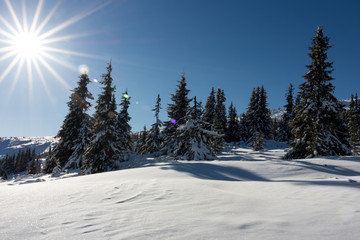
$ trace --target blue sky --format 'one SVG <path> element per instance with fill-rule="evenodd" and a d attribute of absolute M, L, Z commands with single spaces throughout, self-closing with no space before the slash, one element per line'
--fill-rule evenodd
<path fill-rule="evenodd" d="M 30 83 L 26 66 L 21 70 L 16 82 L 17 63 L 0 83 L 0 136 L 51 136 L 56 135 L 68 111 L 67 104 L 70 93 L 69 88 L 75 88 L 79 75 L 78 66 L 84 64 L 88 65 L 90 78 L 100 80 L 108 62 L 112 58 L 114 84 L 116 84 L 118 103 L 122 93 L 127 89 L 131 98 L 130 114 L 133 130 L 138 131 L 145 125 L 149 128 L 154 121 L 152 109 L 158 93 L 162 96 L 162 120 L 167 120 L 166 109 L 182 73 L 185 72 L 191 97 L 196 96 L 205 103 L 212 87 L 224 89 L 228 106 L 233 102 L 239 113 L 246 111 L 252 89 L 259 85 L 264 85 L 268 92 L 269 108 L 282 107 L 285 103 L 285 94 L 290 82 L 297 86 L 304 81 L 302 77 L 306 71 L 305 65 L 310 63 L 308 48 L 315 33 L 317 25 L 323 26 L 325 34 L 329 36 L 334 47 L 329 51 L 329 60 L 334 62 L 335 96 L 341 99 L 349 98 L 350 93 L 359 92 L 360 83 L 357 69 L 360 67 L 360 27 L 359 1 L 260 1 L 240 0 L 236 1 L 186 0 L 158 0 L 110 1 L 107 5 L 101 6 L 105 1 L 86 0 L 64 1 L 58 3 L 58 7 L 44 28 L 43 33 L 71 19 L 77 20 L 52 35 L 53 38 L 81 34 L 75 38 L 69 38 L 46 45 L 58 49 L 87 54 L 92 56 L 78 56 L 71 53 L 47 52 L 58 61 L 48 59 L 47 63 L 68 83 L 67 88 L 43 65 L 39 63 L 48 91 L 44 86 L 35 69 L 32 70 L 32 82 Z M 57 3 L 49 0 L 44 1 L 38 23 L 42 22 Z M 25 13 L 30 24 L 34 16 L 38 1 L 26 1 Z M 5 0 L 0 0 L 0 11 L 5 19 L 15 27 L 14 23 Z M 22 1 L 9 1 L 21 23 L 23 21 Z M 14 57 L 0 61 L 0 75 L 4 73 Z M 96 98 L 100 91 L 100 83 L 90 83 L 89 88 Z M 10 31 L 1 21 L 0 30 Z M 5 54 L 0 51 L 0 58 Z M 4 39 L 4 35 L 0 35 L 0 39 Z M 80 20 L 75 17 L 83 16 Z"/>

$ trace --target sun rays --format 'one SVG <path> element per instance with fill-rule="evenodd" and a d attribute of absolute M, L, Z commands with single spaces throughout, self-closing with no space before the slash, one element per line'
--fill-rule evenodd
<path fill-rule="evenodd" d="M 73 71 L 77 71 L 77 67 L 58 59 L 54 54 L 63 54 L 81 57 L 92 58 L 99 58 L 98 56 L 56 47 L 51 44 L 67 41 L 71 39 L 83 37 L 88 34 L 82 33 L 67 35 L 59 35 L 60 32 L 77 22 L 87 17 L 110 3 L 112 1 L 105 1 L 104 3 L 82 12 L 61 23 L 49 28 L 49 23 L 56 11 L 60 5 L 60 0 L 56 3 L 43 19 L 41 16 L 44 4 L 44 0 L 38 0 L 36 8 L 31 21 L 28 23 L 29 16 L 25 0 L 21 1 L 21 10 L 16 11 L 9 0 L 4 0 L 11 17 L 7 19 L 0 15 L 0 62 L 8 62 L 6 69 L 1 69 L 0 76 L 0 85 L 12 71 L 16 71 L 12 81 L 9 95 L 10 97 L 18 82 L 22 72 L 26 72 L 29 86 L 29 96 L 32 97 L 34 76 L 40 81 L 49 98 L 51 94 L 44 76 L 44 70 L 51 74 L 64 88 L 71 89 L 70 85 L 65 81 L 61 75 L 52 65 L 57 64 L 67 68 Z"/>

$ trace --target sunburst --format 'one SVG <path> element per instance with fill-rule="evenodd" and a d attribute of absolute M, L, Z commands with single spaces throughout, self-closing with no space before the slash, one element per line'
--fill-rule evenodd
<path fill-rule="evenodd" d="M 6 60 L 10 62 L 5 69 L 0 74 L 0 85 L 8 75 L 12 71 L 16 68 L 15 79 L 13 80 L 11 89 L 9 94 L 11 94 L 17 84 L 21 72 L 26 71 L 28 77 L 30 97 L 32 93 L 33 76 L 34 69 L 43 86 L 47 94 L 50 96 L 49 90 L 42 70 L 46 70 L 52 74 L 56 80 L 60 82 L 65 88 L 70 89 L 71 87 L 55 69 L 51 64 L 58 64 L 75 71 L 77 68 L 65 62 L 59 60 L 52 54 L 64 54 L 92 58 L 100 58 L 96 56 L 66 49 L 62 49 L 52 46 L 52 44 L 84 36 L 85 34 L 81 34 L 65 35 L 59 36 L 59 32 L 102 8 L 112 1 L 106 1 L 99 5 L 83 12 L 53 27 L 49 30 L 43 31 L 58 8 L 61 2 L 57 2 L 51 10 L 47 14 L 45 18 L 40 22 L 39 21 L 44 2 L 44 0 L 38 0 L 34 16 L 29 26 L 25 0 L 23 0 L 21 5 L 22 9 L 21 13 L 16 13 L 10 1 L 4 0 L 11 16 L 12 23 L 0 15 L 0 22 L 3 26 L 0 25 L 0 44 L 4 47 L 0 47 L 0 62 Z M 20 21 L 20 15 L 23 22 Z"/>

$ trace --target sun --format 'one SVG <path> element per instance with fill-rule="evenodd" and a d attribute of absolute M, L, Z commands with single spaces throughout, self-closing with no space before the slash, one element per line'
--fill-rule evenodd
<path fill-rule="evenodd" d="M 34 32 L 33 32 L 27 31 L 29 32 L 23 32 L 16 35 L 13 44 L 13 51 L 19 56 L 23 59 L 35 59 L 42 55 L 43 47 L 42 42 L 38 35 Z"/>
<path fill-rule="evenodd" d="M 53 45 L 60 42 L 64 42 L 76 38 L 84 37 L 89 35 L 89 33 L 80 33 L 69 35 L 61 34 L 61 31 L 70 26 L 94 13 L 112 2 L 114 0 L 103 1 L 100 5 L 86 9 L 82 12 L 61 23 L 51 27 L 49 23 L 55 13 L 60 5 L 61 1 L 58 1 L 49 12 L 42 17 L 41 12 L 43 8 L 44 0 L 38 0 L 34 14 L 31 22 L 28 22 L 29 9 L 26 5 L 26 1 L 21 1 L 21 9 L 14 9 L 11 3 L 16 1 L 4 0 L 4 1 L 11 16 L 4 18 L 3 9 L 0 18 L 0 62 L 5 61 L 9 62 L 8 66 L 3 70 L 0 71 L 0 84 L 4 81 L 11 71 L 16 68 L 15 78 L 11 80 L 11 88 L 9 92 L 9 98 L 17 84 L 22 72 L 26 71 L 29 85 L 30 99 L 32 95 L 32 88 L 34 77 L 41 82 L 49 98 L 52 98 L 44 76 L 44 70 L 49 73 L 67 89 L 71 89 L 70 86 L 55 69 L 52 65 L 57 64 L 76 72 L 78 68 L 60 59 L 57 55 L 60 54 L 89 58 L 104 59 L 100 57 L 67 49 L 61 49 Z"/>

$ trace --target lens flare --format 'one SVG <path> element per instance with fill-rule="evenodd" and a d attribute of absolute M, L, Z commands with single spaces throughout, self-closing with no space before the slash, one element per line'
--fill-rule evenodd
<path fill-rule="evenodd" d="M 92 82 L 97 83 L 98 83 L 98 80 L 97 79 L 93 79 Z"/>
<path fill-rule="evenodd" d="M 129 98 L 128 94 L 123 94 L 123 97 L 127 99 Z"/>
<path fill-rule="evenodd" d="M 171 119 L 171 123 L 174 124 L 176 124 L 177 120 L 176 122 L 176 119 Z"/>
<path fill-rule="evenodd" d="M 89 70 L 88 66 L 84 64 L 83 64 L 79 66 L 78 69 L 81 74 L 88 74 Z"/>

